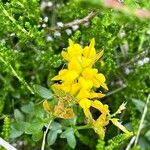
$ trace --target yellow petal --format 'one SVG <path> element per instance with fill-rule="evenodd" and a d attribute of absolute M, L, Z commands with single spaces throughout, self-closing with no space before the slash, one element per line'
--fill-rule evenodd
<path fill-rule="evenodd" d="M 98 81 L 102 83 L 106 81 L 105 76 L 101 73 L 97 74 L 95 77 Z"/>
<path fill-rule="evenodd" d="M 108 88 L 106 84 L 104 83 L 106 80 L 104 75 L 100 73 L 98 74 L 96 74 L 94 79 L 93 77 L 93 82 L 95 83 L 93 83 L 95 87 L 100 87 L 101 86 L 107 90 L 108 90 Z"/>
<path fill-rule="evenodd" d="M 80 89 L 80 84 L 79 83 L 75 83 L 71 85 L 71 89 L 70 94 L 74 96 L 76 96 L 77 93 Z"/>
<path fill-rule="evenodd" d="M 90 108 L 90 100 L 83 98 L 85 99 L 82 99 L 79 103 L 79 104 L 83 109 L 83 111 L 86 117 L 87 121 L 87 122 L 91 124 L 93 120 L 92 115 L 89 108 Z"/>
<path fill-rule="evenodd" d="M 94 86 L 98 88 L 98 87 L 102 86 L 100 85 L 106 81 L 104 80 L 106 80 L 104 75 L 100 73 L 98 75 L 97 73 L 93 79 L 94 85 Z"/>
<path fill-rule="evenodd" d="M 96 55 L 94 58 L 94 62 L 92 63 L 94 63 L 103 56 L 104 52 L 104 50 L 101 51 L 97 54 Z"/>
<path fill-rule="evenodd" d="M 123 132 L 127 133 L 131 133 L 117 120 L 120 120 L 116 118 L 112 118 L 111 120 L 113 124 L 123 131 Z"/>
<path fill-rule="evenodd" d="M 49 104 L 47 100 L 44 100 L 43 105 L 44 110 L 48 112 L 49 113 L 53 112 L 52 111 L 52 109 L 49 105 Z"/>
<path fill-rule="evenodd" d="M 68 71 L 65 77 L 64 76 L 64 81 L 72 81 L 76 79 L 79 75 L 76 71 Z"/>
<path fill-rule="evenodd" d="M 90 98 L 101 98 L 105 97 L 105 94 L 101 93 L 90 92 Z"/>
<path fill-rule="evenodd" d="M 94 49 L 95 43 L 95 39 L 93 38 L 90 43 L 89 47 L 85 47 L 83 50 L 83 55 L 88 58 L 94 58 L 94 57 L 96 54 L 95 47 Z"/>
<path fill-rule="evenodd" d="M 78 72 L 79 74 L 82 70 L 82 67 L 77 58 L 75 57 L 73 57 L 69 63 L 68 66 L 69 71 L 70 70 L 74 70 Z"/>
<path fill-rule="evenodd" d="M 92 116 L 92 115 L 89 108 L 90 108 L 91 104 L 91 101 L 89 99 L 85 98 L 84 98 L 79 101 L 79 105 L 83 108 L 84 113 L 87 119 L 88 123 L 91 123 L 93 119 Z"/>
<path fill-rule="evenodd" d="M 105 136 L 105 131 L 104 127 L 103 127 L 99 124 L 98 123 L 94 123 L 93 126 L 94 131 L 99 135 L 100 139 L 102 139 L 103 140 Z"/>
<path fill-rule="evenodd" d="M 91 68 L 93 64 L 93 60 L 90 58 L 82 57 L 82 66 L 83 68 L 90 67 Z"/>
<path fill-rule="evenodd" d="M 89 68 L 85 68 L 82 73 L 82 76 L 86 79 L 93 79 L 96 74 L 97 74 L 98 70 L 97 69 Z"/>
<path fill-rule="evenodd" d="M 71 84 L 67 83 L 63 82 L 65 83 L 60 84 L 60 90 L 61 88 L 64 92 L 69 93 L 71 90 Z"/>
<path fill-rule="evenodd" d="M 100 101 L 96 100 L 92 102 L 91 106 L 97 109 L 102 113 L 109 114 L 109 112 L 108 105 L 103 105 Z"/>
<path fill-rule="evenodd" d="M 88 98 L 84 98 L 79 101 L 79 105 L 84 109 L 86 108 L 87 109 L 88 108 L 89 109 L 91 105 L 92 101 L 87 99 Z"/>
<path fill-rule="evenodd" d="M 59 94 L 61 90 L 67 93 L 69 93 L 71 89 L 71 84 L 67 83 L 64 83 L 60 84 L 53 84 L 51 87 L 55 94 L 58 95 Z"/>
<path fill-rule="evenodd" d="M 101 85 L 104 89 L 108 90 L 108 88 L 106 84 L 107 83 L 101 83 Z"/>
<path fill-rule="evenodd" d="M 107 114 L 103 114 L 103 112 L 95 122 L 104 127 L 105 125 L 106 127 L 109 123 L 109 120 L 107 116 Z"/>
<path fill-rule="evenodd" d="M 69 47 L 67 48 L 67 52 L 64 51 L 63 50 L 61 54 L 65 60 L 70 61 L 71 61 L 73 57 L 78 57 L 82 55 L 82 47 L 78 44 L 74 44 L 74 43 L 70 38 L 69 40 Z"/>
<path fill-rule="evenodd" d="M 89 48 L 91 48 L 92 49 L 95 45 L 95 39 L 93 37 L 90 43 Z"/>
<path fill-rule="evenodd" d="M 91 89 L 93 86 L 93 82 L 90 80 L 84 79 L 83 77 L 79 77 L 79 79 L 78 80 L 81 87 L 81 88 L 86 89 Z"/>
<path fill-rule="evenodd" d="M 84 89 L 80 89 L 80 90 L 76 97 L 77 97 L 78 100 L 80 100 L 84 98 L 89 98 L 90 94 L 90 92 L 89 91 Z"/>
<path fill-rule="evenodd" d="M 64 69 L 63 71 L 62 69 L 62 73 L 61 71 L 58 76 L 54 77 L 53 80 L 55 79 L 56 80 L 57 79 L 68 82 L 74 81 L 79 75 L 76 71 L 72 70 L 70 70 Z"/>
<path fill-rule="evenodd" d="M 62 51 L 61 54 L 65 60 L 69 61 L 70 59 L 68 53 L 64 51 Z"/>
<path fill-rule="evenodd" d="M 68 69 L 63 69 L 59 71 L 58 75 L 57 75 L 50 80 L 62 80 L 62 77 L 66 74 L 67 70 Z"/>
<path fill-rule="evenodd" d="M 81 56 L 83 51 L 81 46 L 78 44 L 74 44 L 70 46 L 67 48 L 67 50 L 71 61 L 72 57 L 76 57 Z"/>

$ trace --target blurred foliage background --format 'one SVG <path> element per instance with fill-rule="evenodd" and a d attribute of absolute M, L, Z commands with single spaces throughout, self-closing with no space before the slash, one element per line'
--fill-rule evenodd
<path fill-rule="evenodd" d="M 41 103 L 44 99 L 51 99 L 50 85 L 53 84 L 51 78 L 57 74 L 59 70 L 65 66 L 65 62 L 60 55 L 61 51 L 68 46 L 68 39 L 70 38 L 74 41 L 79 43 L 84 46 L 93 38 L 95 38 L 97 51 L 104 50 L 104 55 L 102 59 L 97 62 L 96 66 L 106 77 L 109 90 L 101 101 L 110 105 L 111 112 L 115 112 L 122 102 L 127 102 L 127 109 L 120 117 L 125 126 L 136 135 L 150 89 L 150 11 L 150 2 L 146 0 L 141 1 L 137 0 L 130 1 L 130 0 L 117 1 L 109 0 L 104 1 L 100 0 L 58 0 L 44 1 L 32 0 L 28 1 L 24 0 L 0 0 L 0 127 L 1 137 L 7 140 L 19 149 L 34 150 L 40 149 L 44 128 L 48 121 L 48 116 L 43 109 Z M 109 125 L 106 134 L 105 141 L 99 141 L 93 130 L 87 129 L 77 131 L 76 125 L 84 125 L 84 118 L 82 110 L 78 109 L 78 118 L 71 120 L 56 120 L 52 125 L 47 138 L 47 150 L 53 149 L 55 150 L 60 148 L 64 150 L 74 149 L 85 150 L 103 149 L 99 147 L 106 144 L 108 149 L 125 149 L 129 143 L 130 139 L 120 134 L 120 131 L 116 127 Z M 150 150 L 150 120 L 148 116 L 150 112 L 148 106 L 148 111 L 145 119 L 143 125 L 137 145 L 132 147 L 132 149 Z"/>

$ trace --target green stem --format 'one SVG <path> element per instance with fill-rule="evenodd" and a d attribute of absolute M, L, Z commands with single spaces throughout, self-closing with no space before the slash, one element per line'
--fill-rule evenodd
<path fill-rule="evenodd" d="M 53 118 L 51 118 L 45 132 L 44 131 L 43 139 L 42 143 L 41 150 L 44 150 L 45 146 L 46 135 L 47 135 L 49 128 L 53 120 Z"/>
<path fill-rule="evenodd" d="M 11 16 L 9 14 L 5 8 L 1 5 L 0 7 L 2 8 L 2 11 L 5 16 L 8 17 L 11 22 L 16 25 L 18 29 L 25 33 L 26 33 L 27 36 L 28 34 L 27 35 L 28 32 L 27 31 L 18 24 L 17 24 L 15 19 Z"/>
<path fill-rule="evenodd" d="M 83 126 L 77 126 L 76 129 L 78 130 L 87 129 L 91 128 L 91 125 L 85 125 Z"/>
<path fill-rule="evenodd" d="M 24 84 L 31 93 L 34 94 L 34 91 L 32 89 L 23 78 L 20 77 L 14 69 L 11 64 L 8 64 L 1 56 L 0 59 L 4 64 L 10 68 L 13 74 L 16 78 L 18 78 L 19 81 Z"/>

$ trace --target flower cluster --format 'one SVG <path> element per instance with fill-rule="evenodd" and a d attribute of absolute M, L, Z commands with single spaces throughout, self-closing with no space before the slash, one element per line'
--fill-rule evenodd
<path fill-rule="evenodd" d="M 57 88 L 61 89 L 67 93 L 69 93 L 77 98 L 78 102 L 79 102 L 83 99 L 85 101 L 92 98 L 100 98 L 104 96 L 104 94 L 100 93 L 96 93 L 93 91 L 93 87 L 98 88 L 101 86 L 106 89 L 108 89 L 106 84 L 105 83 L 105 77 L 103 74 L 99 73 L 98 74 L 98 70 L 94 68 L 92 68 L 93 64 L 103 55 L 103 51 L 97 54 L 96 53 L 94 46 L 95 45 L 95 41 L 93 38 L 92 40 L 89 46 L 88 46 L 83 49 L 82 48 L 79 44 L 74 44 L 73 41 L 69 40 L 69 47 L 67 48 L 67 52 L 63 51 L 62 50 L 62 55 L 64 58 L 64 59 L 68 61 L 68 68 L 66 69 L 62 69 L 57 76 L 56 76 L 51 80 L 60 80 L 63 82 L 60 84 L 54 84 L 53 86 L 57 87 Z"/>
<path fill-rule="evenodd" d="M 78 44 L 74 43 L 73 41 L 69 39 L 69 46 L 66 51 L 62 51 L 62 55 L 64 59 L 68 62 L 68 67 L 65 69 L 60 70 L 58 75 L 51 79 L 54 80 L 58 80 L 62 82 L 58 84 L 57 83 L 52 85 L 52 88 L 59 89 L 67 93 L 68 93 L 76 98 L 76 103 L 81 107 L 82 107 L 84 113 L 87 119 L 88 124 L 90 124 L 98 135 L 102 138 L 104 138 L 105 132 L 105 128 L 108 124 L 110 120 L 123 131 L 127 133 L 129 132 L 124 126 L 119 123 L 117 118 L 113 118 L 116 114 L 121 113 L 121 111 L 126 108 L 125 107 L 124 103 L 120 106 L 116 113 L 110 116 L 110 112 L 108 106 L 109 105 L 103 104 L 98 100 L 95 99 L 101 98 L 105 96 L 105 94 L 101 93 L 97 93 L 93 90 L 100 87 L 101 87 L 107 90 L 108 90 L 108 88 L 105 82 L 106 81 L 105 77 L 102 73 L 98 73 L 98 71 L 95 67 L 94 69 L 93 66 L 98 59 L 103 56 L 101 55 L 105 52 L 101 51 L 97 54 L 96 51 L 94 47 L 95 45 L 95 41 L 96 40 L 92 39 L 89 45 L 84 48 L 83 48 Z M 95 120 L 96 119 L 94 119 L 90 110 L 91 106 L 99 111 L 101 115 Z"/>

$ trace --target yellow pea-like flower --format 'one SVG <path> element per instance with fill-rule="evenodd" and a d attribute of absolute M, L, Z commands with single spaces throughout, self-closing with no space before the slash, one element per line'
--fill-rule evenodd
<path fill-rule="evenodd" d="M 65 118 L 65 119 L 74 117 L 75 115 L 72 108 L 71 109 L 70 105 L 65 105 L 72 101 L 77 104 L 82 108 L 84 113 L 87 120 L 87 123 L 91 125 L 95 132 L 103 139 L 105 135 L 105 129 L 107 125 L 108 125 L 110 121 L 124 132 L 129 134 L 129 131 L 119 122 L 117 118 L 114 118 L 115 115 L 121 113 L 121 111 L 125 109 L 125 104 L 122 104 L 119 108 L 115 113 L 111 115 L 107 104 L 103 104 L 102 102 L 98 100 L 98 98 L 102 98 L 106 95 L 102 93 L 97 93 L 96 94 L 95 89 L 101 87 L 105 89 L 106 90 L 108 90 L 105 77 L 104 74 L 98 72 L 98 69 L 94 68 L 94 64 L 97 60 L 103 56 L 104 52 L 102 49 L 100 52 L 96 53 L 95 44 L 95 39 L 93 38 L 90 43 L 89 46 L 87 46 L 83 48 L 79 44 L 75 43 L 70 39 L 69 40 L 69 44 L 68 48 L 65 49 L 67 50 L 63 50 L 61 54 L 66 61 L 69 63 L 66 64 L 68 64 L 66 68 L 59 71 L 58 75 L 51 79 L 54 80 L 59 80 L 60 82 L 61 83 L 52 85 L 53 92 L 57 94 L 57 89 L 61 90 L 66 93 L 70 95 L 72 95 L 65 98 L 60 94 L 60 98 L 58 98 L 58 104 L 54 107 L 53 114 L 58 117 Z M 96 109 L 96 110 L 100 112 L 100 114 L 97 119 L 94 119 L 90 110 L 91 107 Z M 46 111 L 50 113 L 51 109 L 47 101 L 44 101 L 43 106 Z M 75 100 L 72 98 L 74 96 Z"/>

